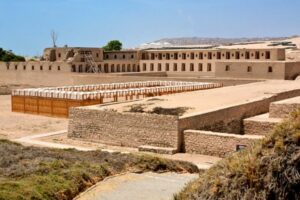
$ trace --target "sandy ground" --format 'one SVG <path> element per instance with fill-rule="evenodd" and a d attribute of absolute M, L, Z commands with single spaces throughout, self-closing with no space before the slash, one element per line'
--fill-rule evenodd
<path fill-rule="evenodd" d="M 214 109 L 232 105 L 239 103 L 245 103 L 258 98 L 270 97 L 274 94 L 290 90 L 296 89 L 300 89 L 300 81 L 267 80 L 269 81 L 252 83 L 243 85 L 225 87 L 221 88 L 206 90 L 197 91 L 184 93 L 180 93 L 152 98 L 148 98 L 138 101 L 131 102 L 106 106 L 104 105 L 99 105 L 87 107 L 87 109 L 98 109 L 102 110 L 109 109 L 115 110 L 119 112 L 126 112 L 130 109 L 132 105 L 137 104 L 142 104 L 145 111 L 149 111 L 156 107 L 170 108 L 185 107 L 190 108 L 183 115 L 193 114 L 192 113 L 208 111 Z"/>
<path fill-rule="evenodd" d="M 109 149 L 114 151 L 123 152 L 130 152 L 135 153 L 133 152 L 138 152 L 138 149 L 136 148 L 123 147 L 107 145 L 99 143 L 86 141 L 81 140 L 77 139 L 72 139 L 67 137 L 67 133 L 62 133 L 64 134 L 61 134 L 45 137 L 39 139 L 39 141 L 49 142 L 61 144 L 66 144 L 74 146 L 79 146 L 85 148 L 106 150 Z"/>
<path fill-rule="evenodd" d="M 67 129 L 68 121 L 67 119 L 53 118 L 19 113 L 15 113 L 11 112 L 11 99 L 10 95 L 0 95 L 0 138 L 11 139 L 22 137 L 26 135 L 36 134 L 41 133 L 57 131 Z"/>

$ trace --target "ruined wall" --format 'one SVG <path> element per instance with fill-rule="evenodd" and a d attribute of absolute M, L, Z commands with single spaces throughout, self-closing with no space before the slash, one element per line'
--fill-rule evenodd
<path fill-rule="evenodd" d="M 243 119 L 260 114 L 268 112 L 270 103 L 276 101 L 300 95 L 300 90 L 294 90 L 275 95 L 262 99 L 257 99 L 250 102 L 230 106 L 210 111 L 211 112 L 195 113 L 180 117 L 152 114 L 130 113 L 121 113 L 113 111 L 107 111 L 95 106 L 91 107 L 71 108 L 68 136 L 71 137 L 86 140 L 95 141 L 107 144 L 133 147 L 137 147 L 143 145 L 147 145 L 169 147 L 173 147 L 182 152 L 196 152 L 200 150 L 193 150 L 193 145 L 197 145 L 196 143 L 203 142 L 202 139 L 198 140 L 196 136 L 186 137 L 184 131 L 189 129 L 240 134 L 244 131 L 243 123 Z M 221 149 L 220 152 L 222 153 L 229 151 L 229 147 L 225 150 Z M 234 143 L 230 142 L 230 148 L 237 143 L 235 139 Z M 195 144 L 190 145 L 193 141 Z"/>
<path fill-rule="evenodd" d="M 179 137 L 178 141 L 183 143 L 179 144 L 181 148 L 180 150 L 184 151 L 183 131 L 188 129 L 201 130 L 238 134 L 243 133 L 243 119 L 253 116 L 269 112 L 269 106 L 271 102 L 277 101 L 288 98 L 294 97 L 300 95 L 300 90 L 294 90 L 271 96 L 268 98 L 254 100 L 251 102 L 244 103 L 217 109 L 209 112 L 198 113 L 194 113 L 190 115 L 186 115 L 179 118 Z"/>
<path fill-rule="evenodd" d="M 232 152 L 236 151 L 237 145 L 245 145 L 248 147 L 252 145 L 259 140 L 262 139 L 262 136 L 251 136 L 239 135 L 220 133 L 204 131 L 188 130 L 184 131 L 185 153 L 195 153 L 200 154 L 220 157 L 224 157 Z"/>
<path fill-rule="evenodd" d="M 276 102 L 272 103 L 271 102 L 270 109 L 270 117 L 277 118 L 284 118 L 288 117 L 291 112 L 295 111 L 295 110 L 300 108 L 300 99 L 298 98 L 297 97 L 298 102 L 287 102 L 290 100 Z"/>
<path fill-rule="evenodd" d="M 172 147 L 177 148 L 178 121 L 178 117 L 152 114 L 128 113 L 120 113 L 113 111 L 100 110 L 94 107 L 88 107 L 84 108 L 72 108 L 69 117 L 69 122 L 68 137 L 100 142 L 106 144 L 131 147 L 137 147 L 143 145 L 148 145 L 166 147 Z"/>
<path fill-rule="evenodd" d="M 245 133 L 248 135 L 266 135 L 266 134 L 271 132 L 278 123 L 279 122 L 273 121 L 256 121 L 245 119 L 243 124 L 244 126 L 243 128 Z"/>

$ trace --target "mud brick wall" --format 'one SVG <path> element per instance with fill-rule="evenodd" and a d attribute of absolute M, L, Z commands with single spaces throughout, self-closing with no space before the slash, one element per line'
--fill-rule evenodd
<path fill-rule="evenodd" d="M 245 145 L 248 147 L 252 145 L 257 141 L 263 138 L 263 136 L 249 136 L 232 134 L 220 133 L 206 131 L 184 130 L 184 135 L 185 153 L 195 153 L 200 154 L 220 157 L 224 157 L 229 154 L 236 151 L 236 145 Z"/>
<path fill-rule="evenodd" d="M 290 113 L 300 108 L 300 103 L 289 103 L 279 102 L 275 102 L 270 105 L 270 117 L 277 118 L 284 118 L 288 117 Z"/>
<path fill-rule="evenodd" d="M 244 120 L 244 130 L 245 134 L 254 135 L 265 135 L 271 133 L 274 128 L 279 122 L 266 121 L 262 121 L 256 122 L 258 121 L 246 120 L 248 119 Z"/>
<path fill-rule="evenodd" d="M 197 130 L 203 130 L 208 131 L 239 134 L 244 133 L 243 119 L 268 112 L 269 111 L 269 107 L 272 102 L 294 97 L 300 95 L 300 90 L 296 89 L 298 90 L 289 91 L 273 95 L 272 94 L 267 98 L 257 99 L 250 102 L 243 103 L 235 105 L 226 106 L 212 110 L 204 112 L 181 116 L 179 119 L 179 142 L 183 141 L 183 131 L 192 129 Z M 179 151 L 184 151 L 184 144 L 179 144 L 180 148 Z"/>
<path fill-rule="evenodd" d="M 76 138 L 85 140 L 98 142 L 106 144 L 130 147 L 137 147 L 143 145 L 149 145 L 163 147 L 170 147 L 177 148 L 178 140 L 177 142 L 178 134 L 178 116 L 170 116 L 153 114 L 133 113 L 119 113 L 114 111 L 108 110 L 93 109 L 93 107 L 86 107 L 84 108 L 73 108 L 70 110 L 68 136 L 72 138 Z"/>

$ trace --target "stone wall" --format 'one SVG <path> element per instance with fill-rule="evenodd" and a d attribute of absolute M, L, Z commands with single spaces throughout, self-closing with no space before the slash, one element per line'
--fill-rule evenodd
<path fill-rule="evenodd" d="M 189 129 L 198 130 L 202 130 L 218 132 L 231 133 L 240 134 L 244 132 L 243 127 L 243 119 L 268 112 L 270 103 L 276 101 L 293 97 L 300 95 L 300 90 L 293 90 L 274 95 L 271 95 L 267 98 L 257 99 L 250 102 L 227 106 L 213 110 L 207 112 L 195 113 L 189 115 L 185 115 L 179 118 L 179 137 L 178 141 L 181 142 L 183 141 L 183 131 Z M 177 144 L 182 148 L 178 151 L 184 151 L 184 144 Z"/>
<path fill-rule="evenodd" d="M 279 102 L 275 102 L 270 105 L 270 117 L 277 118 L 284 118 L 288 117 L 291 112 L 295 111 L 295 110 L 300 108 L 300 100 L 299 103 L 289 103 Z"/>
<path fill-rule="evenodd" d="M 177 149 L 178 127 L 178 116 L 171 116 L 151 114 L 135 113 L 119 113 L 114 111 L 97 109 L 95 105 L 91 107 L 79 108 L 72 108 L 69 117 L 69 125 L 68 136 L 74 138 L 99 142 L 106 144 L 131 147 L 137 147 L 143 145 L 147 145 L 165 147 L 172 147 Z"/>
<path fill-rule="evenodd" d="M 224 157 L 232 152 L 236 151 L 237 145 L 244 145 L 248 147 L 252 145 L 257 141 L 263 138 L 263 136 L 250 136 L 230 134 L 205 131 L 185 130 L 184 135 L 185 153 L 195 153 L 200 154 L 220 157 Z"/>
<path fill-rule="evenodd" d="M 249 135 L 266 135 L 266 134 L 271 132 L 278 123 L 279 122 L 269 121 L 254 121 L 245 119 L 244 122 L 244 132 Z"/>

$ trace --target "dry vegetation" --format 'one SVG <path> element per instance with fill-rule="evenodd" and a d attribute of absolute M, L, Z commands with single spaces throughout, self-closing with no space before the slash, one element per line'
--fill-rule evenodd
<path fill-rule="evenodd" d="M 177 200 L 190 199 L 225 200 L 229 199 L 262 200 L 288 200 L 293 200 L 300 199 L 300 194 L 299 190 L 300 186 L 300 110 L 291 115 L 290 119 L 285 121 L 274 129 L 273 133 L 269 135 L 260 143 L 251 149 L 245 150 L 239 153 L 236 153 L 221 161 L 202 175 L 197 181 L 191 183 L 179 194 L 173 198 Z"/>
<path fill-rule="evenodd" d="M 198 171 L 197 167 L 189 163 L 178 161 L 173 161 L 141 154 L 132 154 L 110 153 L 98 151 L 82 152 L 71 149 L 65 150 L 50 149 L 33 147 L 25 147 L 21 145 L 4 140 L 0 140 L 0 200 L 8 199 L 13 200 L 18 199 L 71 199 L 83 191 L 97 182 L 102 180 L 106 177 L 125 172 L 143 172 L 147 171 L 162 172 L 170 171 L 179 172 L 188 172 L 193 173 Z"/>
<path fill-rule="evenodd" d="M 191 108 L 185 107 L 168 108 L 158 107 L 154 107 L 151 111 L 147 111 L 145 110 L 147 106 L 148 105 L 143 104 L 135 104 L 131 105 L 128 111 L 128 112 L 141 113 L 156 114 L 163 115 L 167 115 L 182 116 L 186 111 L 190 109 Z M 147 104 L 149 105 L 151 104 Z"/>

